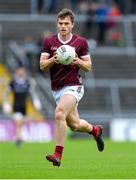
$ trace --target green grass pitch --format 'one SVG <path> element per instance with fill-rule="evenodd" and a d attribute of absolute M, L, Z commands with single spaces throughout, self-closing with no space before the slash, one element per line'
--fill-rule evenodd
<path fill-rule="evenodd" d="M 128 142 L 120 143 L 116 143 L 106 139 L 105 144 L 106 144 L 104 152 L 98 152 L 96 145 L 94 140 L 81 140 L 77 139 L 75 140 L 67 140 L 65 145 L 63 159 L 62 164 L 59 168 L 52 166 L 52 164 L 45 160 L 45 155 L 53 152 L 54 146 L 54 142 L 46 143 L 24 143 L 21 148 L 17 148 L 13 143 L 0 143 L 0 179 L 132 179 L 136 179 L 136 143 Z"/>

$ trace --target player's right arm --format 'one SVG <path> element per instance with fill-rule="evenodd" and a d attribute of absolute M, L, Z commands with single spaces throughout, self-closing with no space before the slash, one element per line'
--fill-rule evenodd
<path fill-rule="evenodd" d="M 48 58 L 48 57 L 46 53 L 41 53 L 40 60 L 40 68 L 42 71 L 50 69 L 55 62 L 56 58 L 56 55 L 52 56 L 54 57 Z"/>
<path fill-rule="evenodd" d="M 11 111 L 11 106 L 9 100 L 9 95 L 11 91 L 11 84 L 9 84 L 6 88 L 6 90 L 3 97 L 3 104 L 2 105 L 3 111 L 5 114 L 9 114 Z"/>
<path fill-rule="evenodd" d="M 52 45 L 52 40 L 51 42 L 50 38 L 45 38 L 43 42 L 42 52 L 40 58 L 40 68 L 42 71 L 50 69 L 53 65 L 54 63 L 58 63 L 57 61 L 57 57 L 55 52 L 54 54 L 51 58 L 50 55 L 50 49 Z"/>

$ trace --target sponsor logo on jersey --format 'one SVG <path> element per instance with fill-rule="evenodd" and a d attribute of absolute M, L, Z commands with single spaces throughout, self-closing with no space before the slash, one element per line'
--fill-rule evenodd
<path fill-rule="evenodd" d="M 55 46 L 51 46 L 51 50 L 55 50 L 56 52 L 57 48 L 56 46 Z"/>

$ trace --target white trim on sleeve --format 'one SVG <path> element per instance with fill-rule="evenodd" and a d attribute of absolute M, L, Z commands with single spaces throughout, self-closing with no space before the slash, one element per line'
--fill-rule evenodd
<path fill-rule="evenodd" d="M 50 55 L 50 54 L 46 52 L 42 52 L 41 55 L 44 56 L 49 57 Z"/>
<path fill-rule="evenodd" d="M 86 58 L 90 56 L 89 54 L 87 55 L 81 56 L 81 58 Z"/>

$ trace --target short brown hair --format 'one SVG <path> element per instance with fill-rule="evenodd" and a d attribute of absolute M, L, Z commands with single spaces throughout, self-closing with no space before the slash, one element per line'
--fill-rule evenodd
<path fill-rule="evenodd" d="M 62 19 L 68 16 L 71 18 L 71 22 L 74 23 L 75 19 L 75 16 L 71 9 L 65 8 L 63 9 L 59 12 L 57 16 L 57 21 L 59 18 L 63 18 Z"/>

